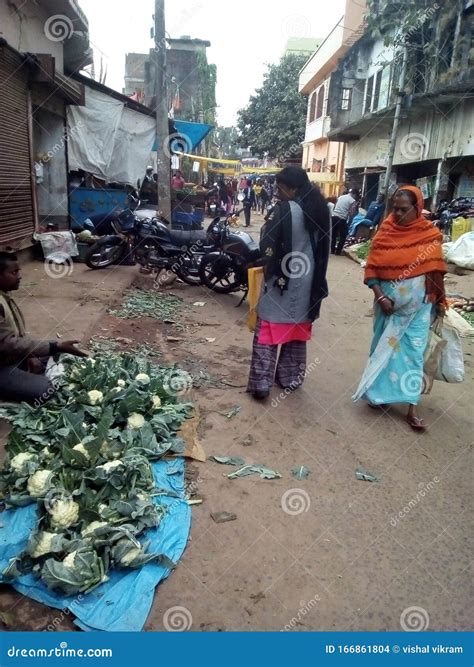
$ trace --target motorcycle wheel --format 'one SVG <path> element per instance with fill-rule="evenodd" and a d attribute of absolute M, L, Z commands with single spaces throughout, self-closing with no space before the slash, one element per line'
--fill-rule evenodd
<path fill-rule="evenodd" d="M 189 285 L 194 286 L 201 285 L 202 281 L 199 268 L 199 264 L 193 260 L 194 261 L 184 263 L 176 268 L 176 272 L 179 278 L 184 282 Z"/>
<path fill-rule="evenodd" d="M 124 242 L 111 241 L 111 239 L 103 238 L 94 244 L 87 252 L 84 260 L 87 266 L 91 269 L 102 269 L 117 263 L 123 256 L 127 250 L 127 246 Z"/>
<path fill-rule="evenodd" d="M 202 284 L 215 292 L 225 294 L 230 293 L 239 289 L 241 284 L 236 272 L 233 262 L 227 258 L 220 255 L 209 255 L 203 257 L 199 268 L 199 272 Z"/>

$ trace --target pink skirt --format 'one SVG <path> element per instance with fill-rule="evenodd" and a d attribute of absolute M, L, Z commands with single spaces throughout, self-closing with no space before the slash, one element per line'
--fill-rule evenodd
<path fill-rule="evenodd" d="M 312 322 L 306 322 L 294 324 L 290 323 L 276 323 L 263 320 L 260 320 L 260 327 L 258 339 L 258 343 L 265 345 L 279 345 L 295 341 L 307 341 L 311 339 L 312 329 Z"/>

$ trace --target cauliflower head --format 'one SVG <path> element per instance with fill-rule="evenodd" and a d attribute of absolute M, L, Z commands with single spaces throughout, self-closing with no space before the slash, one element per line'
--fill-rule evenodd
<path fill-rule="evenodd" d="M 42 531 L 38 533 L 38 540 L 35 549 L 31 553 L 32 558 L 38 558 L 51 552 L 52 550 L 52 541 L 58 534 L 46 531 Z"/>
<path fill-rule="evenodd" d="M 145 424 L 145 420 L 144 416 L 138 413 L 131 413 L 128 418 L 127 421 L 127 427 L 131 429 L 137 429 L 141 428 Z"/>
<path fill-rule="evenodd" d="M 141 383 L 144 384 L 149 384 L 150 382 L 150 378 L 147 374 L 143 373 L 139 373 L 135 378 L 136 381 Z"/>
<path fill-rule="evenodd" d="M 76 444 L 72 449 L 79 452 L 88 460 L 90 460 L 90 456 L 89 453 L 81 441 L 80 443 Z"/>
<path fill-rule="evenodd" d="M 51 486 L 51 480 L 53 476 L 52 471 L 45 469 L 39 470 L 29 477 L 27 484 L 27 489 L 30 496 L 35 497 L 40 497 L 44 496 Z"/>
<path fill-rule="evenodd" d="M 103 394 L 101 391 L 97 390 L 91 390 L 87 392 L 88 397 L 90 405 L 95 405 L 102 402 L 103 400 Z"/>
<path fill-rule="evenodd" d="M 11 459 L 10 464 L 11 468 L 16 472 L 20 472 L 26 462 L 30 461 L 35 459 L 35 454 L 22 452 L 15 456 Z"/>
<path fill-rule="evenodd" d="M 153 395 L 152 398 L 152 409 L 155 410 L 160 408 L 161 406 L 161 398 L 157 395 Z"/>
<path fill-rule="evenodd" d="M 48 509 L 48 511 L 51 517 L 51 523 L 53 527 L 66 528 L 76 523 L 79 517 L 79 505 L 71 499 L 56 499 Z"/>

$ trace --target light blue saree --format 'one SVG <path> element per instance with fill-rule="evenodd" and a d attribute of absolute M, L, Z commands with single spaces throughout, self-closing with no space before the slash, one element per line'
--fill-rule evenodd
<path fill-rule="evenodd" d="M 378 281 L 383 293 L 394 302 L 394 313 L 390 316 L 385 316 L 377 303 L 374 307 L 374 333 L 368 362 L 353 400 L 364 399 L 370 403 L 377 405 L 396 403 L 418 404 L 423 388 L 423 358 L 428 341 L 433 305 L 426 300 L 425 275 L 402 281 Z"/>

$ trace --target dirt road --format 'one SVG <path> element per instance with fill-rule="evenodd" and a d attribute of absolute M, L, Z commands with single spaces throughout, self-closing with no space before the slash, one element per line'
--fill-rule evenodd
<path fill-rule="evenodd" d="M 281 473 L 281 479 L 265 480 L 254 477 L 230 480 L 226 476 L 233 468 L 213 463 L 192 464 L 198 478 L 198 492 L 204 503 L 193 508 L 192 536 L 179 566 L 158 589 L 146 630 L 163 630 L 163 615 L 169 610 L 191 630 L 397 630 L 413 623 L 434 630 L 469 629 L 469 563 L 472 551 L 471 501 L 472 343 L 465 343 L 467 380 L 463 385 L 436 384 L 433 393 L 423 400 L 422 413 L 429 425 L 429 433 L 417 437 L 407 426 L 396 408 L 386 416 L 350 401 L 365 363 L 371 335 L 370 292 L 362 285 L 362 269 L 346 257 L 331 258 L 329 273 L 331 296 L 325 302 L 308 351 L 308 373 L 303 388 L 291 395 L 280 394 L 276 388 L 267 404 L 255 403 L 245 392 L 252 337 L 245 326 L 246 307 L 236 308 L 240 295 L 218 296 L 204 289 L 175 284 L 170 290 L 188 303 L 182 318 L 188 326 L 182 332 L 148 319 L 132 322 L 98 314 L 136 274 L 136 268 L 125 267 L 95 274 L 80 267 L 60 285 L 57 281 L 29 285 L 34 297 L 25 297 L 23 304 L 31 331 L 50 336 L 52 314 L 57 317 L 53 329 L 68 337 L 71 333 L 125 336 L 159 347 L 167 361 L 177 360 L 203 381 L 194 394 L 201 413 L 200 437 L 208 455 L 242 456 L 247 463 L 259 462 Z M 474 293 L 472 276 L 449 276 L 451 292 Z M 380 483 L 357 481 L 354 470 L 360 467 L 380 477 Z M 237 520 L 215 524 L 210 512 L 234 512 Z M 305 465 L 311 472 L 306 480 L 293 479 L 291 469 Z M 226 417 L 236 405 L 242 409 L 232 418 Z M 258 219 L 251 231 L 258 235 Z"/>
<path fill-rule="evenodd" d="M 175 605 L 186 608 L 178 612 L 194 630 L 351 630 L 400 630 L 401 622 L 428 625 L 431 630 L 468 629 L 470 544 L 471 440 L 472 357 L 467 355 L 467 381 L 461 385 L 436 384 L 433 393 L 423 400 L 422 413 L 430 426 L 429 433 L 417 437 L 402 420 L 402 412 L 394 408 L 386 417 L 350 400 L 367 358 L 371 333 L 370 292 L 362 285 L 362 269 L 346 258 L 332 258 L 329 273 L 331 295 L 323 307 L 308 353 L 308 375 L 302 389 L 287 397 L 274 388 L 272 400 L 264 405 L 254 402 L 245 392 L 252 337 L 244 326 L 245 308 L 235 309 L 239 296 L 218 296 L 200 288 L 173 288 L 190 303 L 205 300 L 205 307 L 190 307 L 188 320 L 206 324 L 186 342 L 173 344 L 172 354 L 190 368 L 200 367 L 235 387 L 203 388 L 196 393 L 203 419 L 200 434 L 208 455 L 240 456 L 247 462 L 260 462 L 283 474 L 281 479 L 265 480 L 254 477 L 230 480 L 226 476 L 233 468 L 212 463 L 199 464 L 199 493 L 205 501 L 194 508 L 191 539 L 180 566 L 159 589 L 146 629 L 163 630 L 163 614 Z M 449 291 L 472 292 L 472 276 L 450 277 Z M 216 525 L 209 512 L 227 511 L 237 513 L 237 520 Z M 380 483 L 358 481 L 354 473 L 359 466 L 380 477 Z M 299 481 L 290 476 L 292 468 L 304 465 L 312 471 L 307 479 Z M 224 414 L 238 404 L 242 410 L 229 420 Z M 465 343 L 465 351 L 470 355 L 473 344 Z"/>

